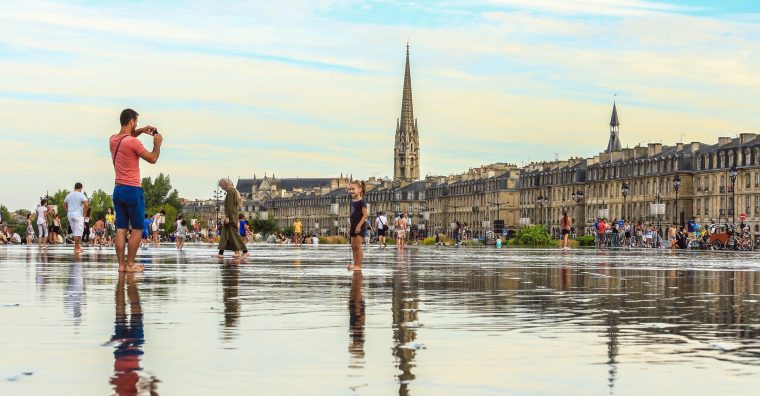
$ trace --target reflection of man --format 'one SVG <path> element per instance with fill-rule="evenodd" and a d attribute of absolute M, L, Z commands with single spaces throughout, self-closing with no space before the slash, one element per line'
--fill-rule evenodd
<path fill-rule="evenodd" d="M 134 395 L 142 393 L 137 386 L 141 378 L 138 372 L 142 370 L 140 366 L 140 357 L 143 353 L 142 348 L 144 341 L 143 318 L 138 290 L 132 273 L 127 274 L 121 273 L 117 283 L 115 298 L 115 327 L 111 342 L 115 345 L 114 356 L 114 374 L 110 382 L 114 386 L 114 390 L 117 395 Z M 131 312 L 127 321 L 125 294 L 124 296 L 125 282 L 126 284 L 126 293 L 130 301 Z M 153 379 L 150 384 L 152 390 L 155 390 L 157 381 Z"/>
<path fill-rule="evenodd" d="M 365 334 L 365 304 L 362 291 L 363 276 L 361 271 L 354 271 L 351 286 L 349 301 L 349 332 L 350 336 L 349 349 L 352 363 L 348 364 L 350 368 L 359 368 L 363 367 Z"/>

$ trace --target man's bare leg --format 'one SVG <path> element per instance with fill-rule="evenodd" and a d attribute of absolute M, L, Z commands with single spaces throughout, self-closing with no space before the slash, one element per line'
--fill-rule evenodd
<path fill-rule="evenodd" d="M 142 230 L 136 229 L 132 229 L 130 233 L 128 244 L 127 260 L 126 265 L 128 272 L 141 272 L 144 270 L 144 266 L 140 264 L 135 264 L 135 259 L 137 251 L 140 245 L 142 234 Z"/>
<path fill-rule="evenodd" d="M 126 269 L 125 255 L 124 251 L 126 243 L 126 229 L 117 229 L 116 234 L 114 241 L 119 268 L 119 272 L 123 272 L 127 270 Z"/>

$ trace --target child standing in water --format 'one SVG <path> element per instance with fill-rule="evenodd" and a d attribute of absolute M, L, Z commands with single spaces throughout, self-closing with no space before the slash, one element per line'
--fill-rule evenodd
<path fill-rule="evenodd" d="M 180 251 L 182 251 L 186 237 L 187 233 L 186 220 L 184 220 L 182 215 L 179 215 L 176 222 L 176 227 L 177 229 L 175 238 L 176 240 L 176 248 Z"/>
<path fill-rule="evenodd" d="M 364 182 L 356 181 L 352 181 L 349 187 L 349 192 L 352 198 L 350 206 L 350 226 L 349 235 L 351 240 L 351 244 L 353 257 L 353 262 L 346 267 L 351 271 L 360 271 L 362 267 L 363 254 L 362 247 L 362 243 L 366 231 L 367 221 L 367 204 L 363 197 L 366 191 L 366 187 Z"/>

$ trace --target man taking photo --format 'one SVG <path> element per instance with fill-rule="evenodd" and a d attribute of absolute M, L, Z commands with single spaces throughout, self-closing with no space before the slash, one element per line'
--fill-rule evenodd
<path fill-rule="evenodd" d="M 163 139 L 158 133 L 157 129 L 149 125 L 141 128 L 136 128 L 139 114 L 131 109 L 124 109 L 120 116 L 120 133 L 110 136 L 109 143 L 111 156 L 115 172 L 115 186 L 113 194 L 113 200 L 116 218 L 116 230 L 115 247 L 119 265 L 119 272 L 140 272 L 144 270 L 144 266 L 135 264 L 135 257 L 142 238 L 144 211 L 144 193 L 142 187 L 139 166 L 140 158 L 152 164 L 156 163 L 160 154 L 160 149 Z M 153 136 L 153 151 L 147 151 L 137 137 L 144 133 Z M 127 257 L 125 261 L 124 252 L 127 236 L 127 231 L 130 227 Z"/>

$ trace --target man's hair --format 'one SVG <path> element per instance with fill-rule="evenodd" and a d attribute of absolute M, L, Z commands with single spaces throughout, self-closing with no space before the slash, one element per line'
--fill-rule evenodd
<path fill-rule="evenodd" d="M 146 212 L 144 216 L 145 218 L 146 219 L 147 219 L 151 216 L 147 213 Z"/>
<path fill-rule="evenodd" d="M 74 188 L 75 190 L 79 189 L 82 189 L 83 186 L 81 182 L 77 182 L 77 184 L 76 182 Z"/>
<path fill-rule="evenodd" d="M 160 214 L 165 215 L 166 214 L 165 210 L 162 209 L 160 212 Z"/>
<path fill-rule="evenodd" d="M 120 122 L 121 126 L 126 126 L 131 121 L 137 118 L 139 115 L 137 112 L 131 109 L 126 109 L 121 112 L 120 118 Z"/>

